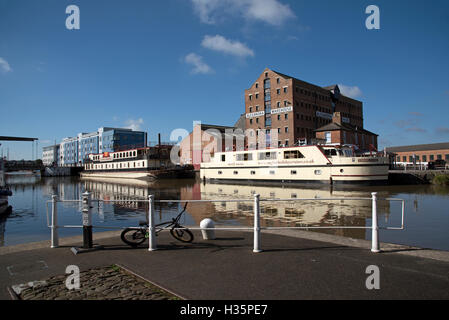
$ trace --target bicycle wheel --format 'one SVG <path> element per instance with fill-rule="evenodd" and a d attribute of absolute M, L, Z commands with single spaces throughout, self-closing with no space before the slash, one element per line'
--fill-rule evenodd
<path fill-rule="evenodd" d="M 145 241 L 146 237 L 146 230 L 144 229 L 139 229 L 141 230 L 127 228 L 122 231 L 121 236 L 122 241 L 127 244 L 131 246 L 135 247 L 139 245 Z"/>
<path fill-rule="evenodd" d="M 188 243 L 192 242 L 194 238 L 193 234 L 190 230 L 186 229 L 170 229 L 170 232 L 173 237 L 178 240 L 182 242 Z M 178 225 L 178 226 L 176 227 L 181 228 L 183 227 Z"/>

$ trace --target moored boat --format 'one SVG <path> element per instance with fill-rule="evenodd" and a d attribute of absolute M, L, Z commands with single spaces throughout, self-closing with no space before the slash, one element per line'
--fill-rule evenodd
<path fill-rule="evenodd" d="M 293 183 L 311 182 L 328 184 L 341 183 L 384 184 L 388 182 L 388 171 L 389 165 L 388 158 L 375 155 L 356 155 L 353 148 L 349 146 L 309 145 L 304 146 L 281 148 L 272 148 L 260 150 L 250 150 L 215 153 L 209 162 L 201 163 L 200 176 L 203 180 L 212 180 L 218 182 L 265 183 L 270 182 Z"/>
<path fill-rule="evenodd" d="M 192 168 L 185 166 L 181 166 L 173 164 L 170 159 L 170 154 L 171 146 L 164 146 L 160 147 L 149 147 L 113 152 L 105 152 L 101 154 L 90 154 L 88 159 L 84 165 L 84 170 L 81 174 L 81 177 L 107 178 L 136 179 L 151 181 L 155 179 L 164 178 L 173 178 L 185 176 L 192 172 Z"/>

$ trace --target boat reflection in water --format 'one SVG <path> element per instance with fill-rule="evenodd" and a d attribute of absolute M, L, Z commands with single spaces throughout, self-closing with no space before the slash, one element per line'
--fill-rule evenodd
<path fill-rule="evenodd" d="M 136 179 L 114 178 L 82 177 L 81 181 L 84 185 L 84 190 L 90 192 L 92 199 L 98 199 L 103 200 L 105 206 L 112 204 L 114 215 L 129 214 L 130 210 L 146 215 L 148 211 L 148 202 L 143 200 L 148 200 L 148 195 L 155 195 L 155 199 L 174 200 L 180 200 L 180 192 L 179 187 L 175 187 L 169 180 L 160 180 L 148 181 Z M 155 202 L 154 206 L 159 219 L 162 219 L 163 213 L 173 213 L 177 211 L 179 207 L 179 203 L 165 203 Z M 98 211 L 101 217 L 104 211 L 101 202 L 94 202 L 94 206 L 98 206 Z"/>
<path fill-rule="evenodd" d="M 307 226 L 371 226 L 372 204 L 371 200 L 319 200 L 319 198 L 371 198 L 370 191 L 350 190 L 334 190 L 330 188 L 316 188 L 294 187 L 290 188 L 266 186 L 254 186 L 219 184 L 208 184 L 201 184 L 201 200 L 218 200 L 253 199 L 254 194 L 259 194 L 261 199 L 316 199 L 318 200 L 260 202 L 261 212 L 261 226 L 274 227 L 288 226 L 292 227 Z M 232 221 L 237 224 L 243 224 L 249 226 L 253 226 L 253 201 L 247 202 L 233 202 L 193 203 L 190 210 L 194 212 L 199 211 L 206 215 L 208 210 L 209 217 L 220 223 L 229 224 L 225 222 Z M 320 232 L 358 238 L 366 238 L 366 229 L 322 229 Z M 387 220 L 390 210 L 389 203 L 385 201 L 378 201 L 378 210 Z"/>

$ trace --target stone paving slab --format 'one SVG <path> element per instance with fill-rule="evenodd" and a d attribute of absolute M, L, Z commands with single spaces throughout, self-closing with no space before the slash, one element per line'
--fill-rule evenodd
<path fill-rule="evenodd" d="M 129 273 L 118 266 L 109 266 L 90 269 L 80 273 L 80 281 L 83 285 L 76 289 L 69 290 L 66 286 L 67 275 L 61 275 L 53 276 L 49 278 L 20 285 L 13 285 L 12 287 L 19 300 L 178 300 L 180 298 L 161 289 Z"/>

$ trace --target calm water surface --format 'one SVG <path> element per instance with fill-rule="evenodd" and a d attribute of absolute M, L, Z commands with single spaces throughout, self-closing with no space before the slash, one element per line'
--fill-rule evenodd
<path fill-rule="evenodd" d="M 190 180 L 165 180 L 152 183 L 122 181 L 118 180 L 81 180 L 77 178 L 49 178 L 35 179 L 22 177 L 7 180 L 14 194 L 8 199 L 13 208 L 11 214 L 0 219 L 0 246 L 4 246 L 50 239 L 50 231 L 47 225 L 47 202 L 54 193 L 61 199 L 79 199 L 82 193 L 86 191 L 92 192 L 94 199 L 103 199 L 104 203 L 95 203 L 93 222 L 95 226 L 113 226 L 118 227 L 137 226 L 139 221 L 145 219 L 148 204 L 132 200 L 147 199 L 149 194 L 154 194 L 157 199 L 173 200 L 212 199 L 216 200 L 229 199 L 249 199 L 255 193 L 261 194 L 261 198 L 289 198 L 370 197 L 372 192 L 378 192 L 378 198 L 394 197 L 406 200 L 405 215 L 406 229 L 402 231 L 380 230 L 380 241 L 449 251 L 449 188 L 432 186 L 347 187 L 343 188 L 300 186 L 291 187 L 273 186 L 247 186 L 223 184 L 204 184 Z M 261 225 L 266 226 L 371 226 L 371 202 L 362 200 L 326 201 L 311 200 L 294 203 L 290 202 L 261 202 Z M 182 224 L 198 226 L 202 218 L 212 218 L 218 225 L 235 226 L 252 226 L 252 202 L 232 203 L 217 202 L 213 203 L 189 203 Z M 401 203 L 391 203 L 381 200 L 378 204 L 380 226 L 401 226 Z M 59 225 L 81 225 L 81 216 L 79 203 L 59 203 Z M 179 203 L 155 203 L 157 221 L 165 221 L 177 215 L 180 210 Z M 363 239 L 370 239 L 371 231 L 362 229 L 330 230 L 324 229 L 322 232 Z M 60 237 L 83 234 L 81 229 L 60 229 Z M 109 200 L 120 200 L 113 204 Z"/>

